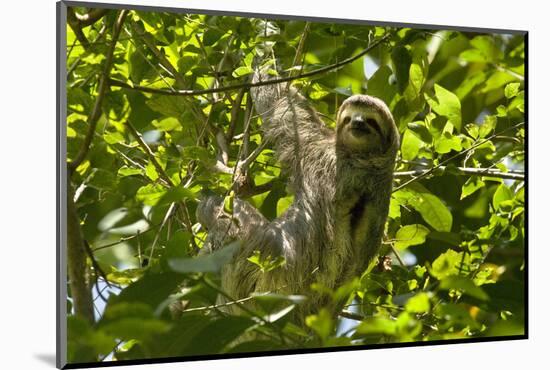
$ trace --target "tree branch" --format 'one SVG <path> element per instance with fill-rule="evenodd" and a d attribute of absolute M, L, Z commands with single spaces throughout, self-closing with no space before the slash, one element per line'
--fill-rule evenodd
<path fill-rule="evenodd" d="M 413 182 L 425 177 L 443 166 L 453 160 L 459 157 L 472 151 L 476 148 L 480 146 L 498 136 L 510 130 L 517 128 L 526 122 L 521 122 L 517 124 L 502 130 L 477 143 L 476 143 L 469 148 L 465 149 L 458 153 L 448 158 L 437 165 L 429 169 L 417 176 L 409 180 L 393 189 L 393 193 L 405 187 Z"/>
<path fill-rule="evenodd" d="M 82 30 L 82 26 L 76 15 L 76 13 L 72 7 L 67 7 L 67 21 L 69 25 L 73 31 L 77 39 L 84 49 L 87 49 L 89 46 L 89 42 Z"/>
<path fill-rule="evenodd" d="M 361 315 L 348 310 L 342 310 L 339 314 L 339 316 L 349 319 L 357 321 L 362 321 L 366 318 L 365 317 Z"/>
<path fill-rule="evenodd" d="M 294 76 L 290 76 L 267 80 L 259 81 L 255 83 L 244 83 L 199 90 L 172 90 L 151 88 L 138 85 L 133 86 L 121 81 L 113 79 L 109 79 L 109 83 L 113 86 L 136 90 L 149 93 L 167 95 L 191 96 L 208 94 L 233 90 L 262 86 L 281 83 L 303 78 L 311 77 L 316 75 L 325 73 L 342 67 L 345 65 L 353 62 L 366 54 L 383 42 L 389 39 L 390 34 L 386 34 L 386 35 L 373 42 L 366 48 L 355 56 L 345 59 L 340 62 L 336 63 L 317 69 Z"/>
<path fill-rule="evenodd" d="M 74 161 L 68 163 L 67 190 L 67 270 L 75 314 L 92 323 L 94 322 L 94 310 L 93 301 L 89 279 L 89 270 L 87 264 L 87 251 L 85 241 L 83 237 L 78 214 L 74 198 L 74 190 L 70 180 L 72 174 L 77 167 L 82 163 L 88 152 L 101 111 L 102 102 L 107 89 L 107 80 L 111 68 L 115 45 L 127 12 L 124 10 L 120 12 L 114 27 L 112 41 L 108 51 L 102 75 L 101 75 L 95 104 L 88 118 L 89 128 L 82 146 Z"/>
<path fill-rule="evenodd" d="M 515 172 L 501 172 L 501 171 L 488 168 L 479 168 L 459 167 L 453 168 L 464 175 L 481 176 L 493 177 L 497 178 L 519 180 L 524 180 L 524 174 Z M 419 176 L 423 175 L 431 169 L 417 169 L 417 170 L 394 172 L 394 177 L 400 177 Z M 445 170 L 448 166 L 440 166 L 439 169 Z"/>
<path fill-rule="evenodd" d="M 74 201 L 74 191 L 69 179 L 67 179 L 67 268 L 68 282 L 69 282 L 75 315 L 85 319 L 90 323 L 94 323 L 94 318 L 93 299 L 89 282 L 89 278 L 87 264 L 87 254 L 85 244 L 80 225 L 80 221 Z"/>
<path fill-rule="evenodd" d="M 95 8 L 96 9 L 91 9 L 88 13 L 84 14 L 79 14 L 75 12 L 75 17 L 78 21 L 82 28 L 90 25 L 94 23 L 100 19 L 105 15 L 108 13 L 109 9 L 105 9 Z"/>
<path fill-rule="evenodd" d="M 101 110 L 103 101 L 108 88 L 108 84 L 109 76 L 112 66 L 114 51 L 121 30 L 128 11 L 126 10 L 122 10 L 117 18 L 114 28 L 111 43 L 107 52 L 103 70 L 100 76 L 97 96 L 91 112 L 87 120 L 88 130 L 83 143 L 77 155 L 73 161 L 69 163 L 69 178 L 74 171 L 83 161 L 87 155 L 93 138 L 98 121 L 101 115 Z"/>

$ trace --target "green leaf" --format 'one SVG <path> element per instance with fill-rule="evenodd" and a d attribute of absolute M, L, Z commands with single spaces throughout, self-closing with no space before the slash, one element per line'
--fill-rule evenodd
<path fill-rule="evenodd" d="M 497 112 L 497 117 L 506 117 L 507 115 L 507 109 L 504 105 L 500 105 L 496 108 Z"/>
<path fill-rule="evenodd" d="M 511 111 L 517 108 L 520 112 L 524 113 L 524 91 L 520 91 L 517 95 L 510 103 L 508 107 L 508 111 Z"/>
<path fill-rule="evenodd" d="M 227 351 L 226 353 L 240 353 L 244 352 L 248 353 L 261 351 L 262 352 L 271 352 L 278 349 L 285 349 L 281 345 L 271 340 L 254 340 L 250 341 L 239 343 Z"/>
<path fill-rule="evenodd" d="M 455 289 L 463 292 L 463 293 L 484 301 L 489 299 L 489 297 L 482 288 L 478 286 L 470 279 L 466 277 L 462 276 L 450 276 L 441 281 L 440 285 L 440 289 L 447 290 Z"/>
<path fill-rule="evenodd" d="M 435 150 L 437 153 L 444 154 L 451 152 L 452 150 L 457 151 L 462 150 L 462 141 L 460 137 L 448 134 L 444 134 L 439 137 L 435 142 Z"/>
<path fill-rule="evenodd" d="M 203 35 L 202 41 L 205 46 L 209 46 L 213 45 L 221 39 L 224 33 L 214 28 L 207 28 Z"/>
<path fill-rule="evenodd" d="M 464 253 L 460 253 L 453 250 L 449 249 L 434 260 L 431 267 L 430 271 L 431 275 L 440 280 L 441 280 L 449 276 L 458 275 L 462 267 L 469 264 L 469 257 Z"/>
<path fill-rule="evenodd" d="M 395 46 L 392 51 L 391 57 L 394 67 L 395 74 L 397 82 L 398 91 L 402 93 L 407 86 L 409 82 L 409 72 L 412 61 L 412 57 L 406 47 L 402 46 Z"/>
<path fill-rule="evenodd" d="M 295 309 L 296 305 L 292 304 L 284 308 L 272 313 L 265 315 L 263 318 L 266 322 L 273 323 L 281 319 L 286 316 Z"/>
<path fill-rule="evenodd" d="M 166 247 L 164 251 L 162 256 L 166 264 L 168 260 L 176 258 L 184 258 L 188 257 L 188 248 L 192 235 L 187 231 L 181 230 L 177 230 L 166 243 Z"/>
<path fill-rule="evenodd" d="M 515 81 L 517 78 L 507 72 L 497 70 L 486 80 L 484 88 L 480 91 L 483 93 L 486 93 L 492 90 L 498 89 L 510 82 Z"/>
<path fill-rule="evenodd" d="M 334 327 L 334 324 L 332 316 L 326 308 L 322 308 L 317 315 L 311 315 L 306 317 L 306 325 L 312 329 L 322 340 L 326 340 L 332 332 Z"/>
<path fill-rule="evenodd" d="M 479 127 L 478 125 L 474 123 L 470 123 L 465 126 L 465 128 L 467 132 L 472 138 L 477 139 L 479 136 Z"/>
<path fill-rule="evenodd" d="M 461 105 L 460 101 L 456 95 L 437 84 L 434 85 L 435 93 L 435 99 L 426 94 L 425 95 L 426 100 L 433 110 L 440 115 L 445 116 L 451 121 L 458 132 L 461 132 L 462 120 Z"/>
<path fill-rule="evenodd" d="M 240 67 L 239 67 L 232 72 L 232 76 L 236 78 L 251 74 L 253 71 L 251 67 L 246 66 L 242 66 Z"/>
<path fill-rule="evenodd" d="M 497 46 L 493 37 L 485 35 L 481 35 L 473 38 L 469 43 L 475 48 L 474 50 L 478 51 L 483 58 L 482 62 L 493 62 L 499 58 L 501 53 Z"/>
<path fill-rule="evenodd" d="M 116 343 L 115 338 L 101 330 L 94 330 L 85 319 L 71 315 L 67 316 L 67 360 L 70 362 L 97 362 L 97 355 L 105 355 L 111 352 Z"/>
<path fill-rule="evenodd" d="M 172 117 L 179 118 L 185 114 L 188 106 L 185 97 L 179 96 L 173 96 L 157 95 L 146 101 L 146 103 L 151 109 L 168 117 Z"/>
<path fill-rule="evenodd" d="M 183 153 L 183 158 L 197 160 L 207 166 L 214 164 L 216 161 L 215 159 L 207 149 L 199 146 L 190 146 L 183 148 L 182 155 Z"/>
<path fill-rule="evenodd" d="M 230 262 L 234 255 L 240 248 L 240 242 L 236 241 L 210 254 L 198 256 L 194 258 L 172 259 L 168 261 L 170 268 L 174 271 L 181 273 L 211 272 L 215 273 L 219 272 L 224 265 Z"/>
<path fill-rule="evenodd" d="M 120 143 L 125 141 L 125 139 L 121 132 L 115 131 L 113 132 L 108 132 L 103 134 L 103 137 L 105 141 L 109 144 L 115 144 Z"/>
<path fill-rule="evenodd" d="M 407 301 L 405 305 L 405 309 L 409 312 L 414 313 L 427 313 L 430 309 L 430 301 L 429 296 L 426 292 L 421 292 L 412 297 Z"/>
<path fill-rule="evenodd" d="M 356 334 L 379 334 L 392 335 L 396 334 L 397 329 L 395 321 L 381 317 L 369 317 L 361 322 L 356 329 Z"/>
<path fill-rule="evenodd" d="M 164 205 L 189 199 L 192 200 L 196 199 L 196 194 L 189 189 L 185 188 L 181 186 L 174 186 L 166 191 L 160 200 L 156 204 L 157 206 Z"/>
<path fill-rule="evenodd" d="M 488 115 L 484 117 L 484 121 L 481 125 L 479 129 L 479 136 L 480 138 L 484 138 L 493 132 L 496 126 L 497 121 L 497 117 L 493 115 Z"/>
<path fill-rule="evenodd" d="M 158 184 L 149 184 L 139 188 L 136 194 L 136 199 L 142 202 L 146 205 L 155 206 L 160 199 L 164 196 L 166 192 L 166 188 Z"/>
<path fill-rule="evenodd" d="M 292 203 L 294 199 L 294 196 L 290 195 L 279 199 L 277 203 L 277 217 L 280 217 L 288 208 Z"/>
<path fill-rule="evenodd" d="M 485 186 L 485 182 L 480 179 L 479 177 L 473 176 L 466 181 L 462 187 L 461 196 L 460 198 L 461 200 L 471 195 L 477 191 L 478 190 Z"/>
<path fill-rule="evenodd" d="M 520 83 L 518 82 L 513 82 L 515 83 L 510 83 L 506 85 L 504 92 L 506 98 L 509 99 L 510 99 L 518 95 L 519 91 Z"/>
<path fill-rule="evenodd" d="M 126 288 L 122 290 L 118 296 L 111 296 L 106 311 L 111 310 L 111 306 L 121 303 L 142 303 L 150 306 L 153 310 L 169 296 L 178 286 L 186 276 L 170 272 L 164 272 L 162 273 L 150 273 L 146 274 L 140 279 Z"/>
<path fill-rule="evenodd" d="M 257 323 L 250 318 L 242 316 L 225 316 L 211 321 L 191 337 L 186 346 L 179 350 L 179 355 L 195 355 L 220 353 L 224 348 L 240 336 L 248 329 Z"/>
<path fill-rule="evenodd" d="M 162 131 L 170 131 L 181 128 L 181 125 L 178 119 L 173 117 L 169 117 L 161 120 L 153 120 L 152 123 L 153 126 Z"/>
<path fill-rule="evenodd" d="M 117 175 L 120 177 L 123 177 L 136 175 L 140 175 L 142 174 L 142 170 L 138 168 L 132 168 L 125 165 L 118 169 Z"/>
<path fill-rule="evenodd" d="M 460 53 L 459 58 L 464 60 L 468 62 L 479 63 L 484 63 L 488 62 L 488 60 L 486 56 L 479 50 L 475 49 L 469 49 Z"/>
<path fill-rule="evenodd" d="M 502 185 L 499 185 L 493 196 L 493 207 L 498 210 L 502 203 L 506 201 L 511 200 L 515 197 L 512 191 L 509 187 L 504 184 L 500 184 Z"/>
<path fill-rule="evenodd" d="M 428 144 L 432 144 L 432 135 L 428 129 L 423 121 L 418 121 L 416 122 L 408 123 L 407 126 L 416 136 L 424 142 Z"/>
<path fill-rule="evenodd" d="M 147 340 L 156 335 L 166 332 L 169 328 L 169 324 L 159 319 L 151 318 L 146 318 L 126 317 L 115 321 L 110 322 L 101 326 L 104 331 L 115 336 L 120 339 L 126 340 L 135 339 L 141 341 Z"/>
<path fill-rule="evenodd" d="M 153 181 L 156 181 L 159 177 L 156 168 L 152 162 L 150 161 L 149 161 L 145 168 L 145 173 L 147 177 Z"/>
<path fill-rule="evenodd" d="M 406 204 L 411 206 L 420 213 L 424 220 L 437 231 L 450 231 L 452 227 L 453 218 L 451 213 L 444 204 L 438 197 L 431 193 L 422 185 L 416 182 L 408 185 L 406 188 L 394 193 L 393 196 L 400 201 L 401 204 Z"/>
<path fill-rule="evenodd" d="M 417 156 L 419 152 L 420 148 L 424 146 L 424 144 L 410 129 L 406 129 L 402 139 L 401 150 L 401 154 L 403 159 L 408 160 L 414 160 Z"/>
<path fill-rule="evenodd" d="M 423 70 L 421 66 L 415 63 L 414 63 L 410 65 L 409 73 L 409 77 L 410 85 L 413 89 L 417 96 L 420 92 L 423 86 L 424 82 L 424 74 Z"/>
<path fill-rule="evenodd" d="M 413 245 L 419 245 L 425 243 L 426 237 L 429 233 L 429 229 L 422 225 L 418 224 L 409 225 L 403 226 L 397 231 L 395 238 L 396 239 L 395 246 L 396 248 L 401 250 Z"/>
<path fill-rule="evenodd" d="M 485 72 L 481 71 L 477 71 L 465 79 L 461 84 L 455 91 L 458 98 L 462 101 L 479 86 L 485 82 L 486 76 Z"/>
<path fill-rule="evenodd" d="M 388 217 L 391 219 L 397 219 L 401 217 L 401 213 L 399 201 L 392 197 L 390 201 L 390 204 Z"/>
<path fill-rule="evenodd" d="M 376 71 L 368 81 L 367 86 L 367 92 L 368 94 L 379 98 L 388 104 L 393 100 L 393 98 L 397 92 L 397 86 L 388 84 L 389 79 L 392 74 L 392 71 L 390 67 L 386 65 L 383 65 Z"/>

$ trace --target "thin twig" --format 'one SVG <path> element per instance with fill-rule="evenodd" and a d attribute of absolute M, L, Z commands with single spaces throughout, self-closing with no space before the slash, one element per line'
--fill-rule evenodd
<path fill-rule="evenodd" d="M 292 63 L 292 68 L 296 66 L 300 59 L 300 68 L 297 74 L 299 75 L 303 73 L 303 70 L 305 55 L 304 51 L 305 43 L 310 27 L 310 22 L 306 22 L 306 23 L 296 50 L 296 54 Z M 290 86 L 290 80 L 286 86 L 285 90 L 288 90 Z M 289 76 L 293 76 L 294 74 L 292 69 L 289 73 Z"/>
<path fill-rule="evenodd" d="M 172 202 L 169 207 L 161 224 L 157 233 L 154 238 L 149 256 L 149 260 L 151 261 L 153 257 L 155 247 L 162 231 L 166 223 L 170 217 L 175 207 L 175 202 Z"/>
<path fill-rule="evenodd" d="M 406 265 L 404 261 L 400 255 L 398 251 L 393 244 L 394 243 L 390 243 L 390 247 L 393 253 L 396 257 L 398 261 L 402 267 L 406 267 Z"/>
<path fill-rule="evenodd" d="M 476 148 L 480 146 L 489 141 L 495 137 L 500 135 L 510 130 L 517 128 L 526 122 L 521 122 L 517 124 L 502 130 L 481 141 L 462 151 L 444 160 L 439 164 L 425 171 L 416 177 L 413 178 L 393 189 L 393 193 L 407 186 L 413 182 L 425 177 L 430 174 L 439 169 L 447 163 L 463 155 L 472 151 Z"/>
<path fill-rule="evenodd" d="M 360 58 L 369 52 L 381 43 L 386 41 L 390 38 L 391 34 L 386 34 L 386 35 L 375 41 L 362 51 L 354 56 L 333 64 L 294 76 L 281 77 L 281 78 L 265 80 L 254 83 L 243 83 L 226 86 L 222 86 L 217 88 L 204 89 L 200 90 L 178 90 L 174 91 L 163 89 L 158 89 L 137 85 L 132 86 L 122 81 L 113 79 L 109 79 L 110 85 L 149 93 L 167 95 L 192 96 L 208 94 L 246 88 L 256 87 L 280 83 L 310 77 L 328 72 L 342 67 Z"/>
<path fill-rule="evenodd" d="M 181 311 L 181 313 L 185 313 L 199 311 L 203 311 L 220 308 L 242 303 L 253 299 L 259 296 L 260 295 L 255 295 L 253 296 L 248 296 L 248 297 L 236 300 L 214 305 L 198 307 L 186 309 Z M 267 292 L 265 293 L 260 294 L 262 295 L 266 295 L 270 293 L 271 292 Z"/>
<path fill-rule="evenodd" d="M 159 226 L 161 225 L 159 224 L 158 224 L 151 227 L 144 231 L 137 230 L 139 231 L 135 234 L 127 237 L 120 238 L 118 241 L 114 242 L 101 246 L 97 247 L 91 250 L 94 252 L 104 249 L 112 247 L 139 237 L 139 236 L 147 233 L 153 230 Z"/>
<path fill-rule="evenodd" d="M 238 115 L 240 110 L 243 98 L 246 91 L 246 89 L 242 88 L 239 92 L 236 98 L 233 103 L 231 111 L 231 120 L 228 131 L 226 135 L 226 140 L 229 142 L 233 140 L 233 138 L 237 123 L 238 119 Z"/>
<path fill-rule="evenodd" d="M 290 340 L 296 343 L 295 339 L 288 336 L 277 326 L 252 310 L 247 307 L 241 302 L 239 302 L 224 291 L 211 282 L 209 280 L 206 276 L 202 276 L 202 281 L 209 287 L 226 298 L 227 299 L 232 302 L 236 302 L 240 309 L 241 309 L 245 312 L 251 316 L 256 318 L 261 321 L 264 325 L 268 326 L 276 332 L 280 337 L 283 342 L 285 338 Z"/>
<path fill-rule="evenodd" d="M 524 181 L 524 174 L 516 172 L 503 172 L 498 170 L 494 170 L 489 168 L 480 168 L 460 167 L 456 167 L 452 169 L 465 175 L 493 177 L 497 178 L 519 180 Z M 432 169 L 417 169 L 415 170 L 394 172 L 394 177 L 399 177 L 420 176 Z M 448 166 L 439 166 L 440 169 L 445 170 Z"/>
<path fill-rule="evenodd" d="M 349 319 L 357 321 L 361 321 L 365 320 L 366 316 L 365 318 L 364 316 L 353 312 L 348 310 L 342 310 L 339 314 L 339 316 Z"/>
<path fill-rule="evenodd" d="M 87 253 L 92 263 L 92 265 L 97 274 L 102 277 L 105 281 L 108 287 L 111 288 L 111 284 L 109 282 L 106 276 L 106 275 L 99 265 L 96 260 L 93 252 L 89 244 L 85 239 L 84 241 L 84 245 Z M 97 283 L 97 278 L 96 281 Z"/>
<path fill-rule="evenodd" d="M 91 112 L 87 119 L 88 129 L 80 150 L 73 161 L 69 163 L 68 167 L 69 171 L 69 177 L 83 161 L 86 157 L 89 150 L 102 109 L 102 105 L 105 95 L 108 90 L 108 84 L 109 76 L 112 66 L 115 47 L 125 19 L 128 13 L 128 10 L 122 10 L 117 18 L 114 28 L 111 43 L 107 52 L 103 70 L 100 76 L 97 96 Z"/>
<path fill-rule="evenodd" d="M 153 165 L 159 175 L 166 183 L 172 187 L 175 185 L 172 180 L 167 174 L 157 160 L 154 154 L 150 148 L 143 139 L 141 134 L 136 130 L 129 120 L 126 120 L 125 123 L 126 126 L 134 137 Z"/>

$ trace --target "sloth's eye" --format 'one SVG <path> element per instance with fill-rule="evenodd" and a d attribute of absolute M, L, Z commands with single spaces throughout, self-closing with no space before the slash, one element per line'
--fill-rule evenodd
<path fill-rule="evenodd" d="M 344 124 L 350 123 L 348 122 L 352 119 L 351 118 L 350 116 L 346 116 L 345 118 L 344 116 L 343 123 Z"/>
<path fill-rule="evenodd" d="M 378 122 L 374 119 L 372 118 L 368 118 L 366 121 L 367 124 L 373 126 L 378 126 Z"/>

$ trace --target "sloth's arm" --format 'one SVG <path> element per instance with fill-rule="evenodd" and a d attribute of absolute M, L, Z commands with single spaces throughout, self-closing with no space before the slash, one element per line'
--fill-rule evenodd
<path fill-rule="evenodd" d="M 264 227 L 268 222 L 266 218 L 256 209 L 246 201 L 236 198 L 235 197 L 232 214 L 224 210 L 224 199 L 220 196 L 208 196 L 201 201 L 197 208 L 197 218 L 201 225 L 208 230 L 208 237 L 206 241 L 204 251 L 211 252 L 236 239 L 240 240 L 249 238 L 252 233 L 258 228 Z"/>
<path fill-rule="evenodd" d="M 257 113 L 261 115 L 263 123 L 262 128 L 265 138 L 274 144 L 279 160 L 284 164 L 295 170 L 300 170 L 303 159 L 308 157 L 311 152 L 318 152 L 320 148 L 326 149 L 333 139 L 334 135 L 333 131 L 327 128 L 307 101 L 294 87 L 287 88 L 286 83 L 273 84 L 256 87 L 251 89 L 251 93 Z M 270 78 L 265 74 L 256 73 L 252 82 L 268 80 Z"/>

